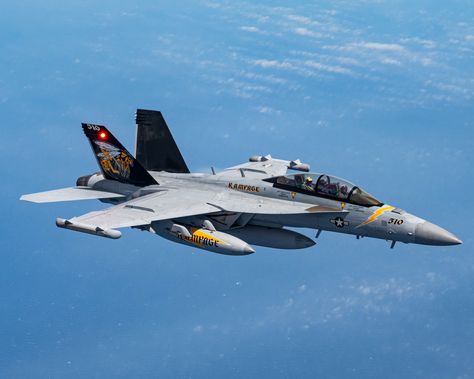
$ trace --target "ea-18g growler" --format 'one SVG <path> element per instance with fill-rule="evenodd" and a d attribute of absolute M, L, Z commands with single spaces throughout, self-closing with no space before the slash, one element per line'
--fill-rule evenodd
<path fill-rule="evenodd" d="M 390 241 L 392 249 L 396 242 L 432 245 L 458 245 L 463 241 L 441 227 L 379 200 L 359 187 L 343 179 L 326 174 L 310 172 L 309 166 L 297 160 L 274 159 L 270 156 L 252 156 L 247 163 L 207 174 L 190 172 L 160 112 L 138 109 L 136 115 L 137 132 L 136 141 L 136 157 L 132 156 L 105 126 L 85 123 L 82 127 L 99 165 L 100 172 L 77 178 L 77 186 L 21 196 L 22 200 L 40 203 L 92 199 L 113 205 L 109 208 L 66 219 L 56 218 L 57 227 L 114 239 L 121 238 L 120 228 L 131 227 L 151 232 L 172 241 L 217 253 L 231 255 L 246 255 L 254 252 L 253 245 L 284 249 L 297 249 L 311 247 L 316 243 L 306 236 L 288 228 L 311 228 L 317 231 L 316 238 L 324 231 L 351 234 L 360 237 L 372 237 Z"/>

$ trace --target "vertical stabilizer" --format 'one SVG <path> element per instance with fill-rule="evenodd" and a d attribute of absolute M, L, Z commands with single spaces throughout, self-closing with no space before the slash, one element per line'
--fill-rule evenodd
<path fill-rule="evenodd" d="M 84 132 L 89 141 L 102 173 L 105 178 L 111 180 L 116 180 L 121 182 L 139 186 L 156 185 L 157 183 L 153 178 L 143 167 L 104 126 L 100 125 L 83 123 L 82 126 Z"/>
<path fill-rule="evenodd" d="M 160 111 L 137 109 L 136 116 L 137 131 L 136 138 L 136 158 L 143 165 L 146 170 L 153 171 L 163 171 L 175 173 L 188 173 L 190 172 Z"/>

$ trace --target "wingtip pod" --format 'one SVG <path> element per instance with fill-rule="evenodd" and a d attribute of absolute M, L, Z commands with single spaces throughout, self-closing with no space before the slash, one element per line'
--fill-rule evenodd
<path fill-rule="evenodd" d="M 308 164 L 299 162 L 291 161 L 289 165 L 288 164 L 288 168 L 299 171 L 308 172 L 310 171 L 310 165 Z"/>
<path fill-rule="evenodd" d="M 302 163 L 299 159 L 288 161 L 278 159 L 274 159 L 271 155 L 262 156 L 254 155 L 249 158 L 250 163 L 251 162 L 265 162 L 270 161 L 285 162 L 287 166 L 287 168 L 294 170 L 306 172 L 310 172 L 310 165 L 305 163 Z"/>
<path fill-rule="evenodd" d="M 95 226 L 82 223 L 74 222 L 66 219 L 58 218 L 56 220 L 56 226 L 62 228 L 94 235 L 113 239 L 117 239 L 121 237 L 121 232 L 117 230 L 111 229 L 106 229 Z"/>

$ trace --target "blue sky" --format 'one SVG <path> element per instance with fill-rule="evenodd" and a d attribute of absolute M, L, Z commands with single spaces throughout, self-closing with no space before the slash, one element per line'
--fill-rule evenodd
<path fill-rule="evenodd" d="M 474 14 L 468 1 L 440 2 L 379 1 L 265 2 L 160 2 L 64 2 L 52 1 L 3 4 L 0 16 L 0 94 L 2 171 L 4 180 L 1 226 L 0 299 L 0 376 L 11 378 L 53 377 L 181 377 L 185 378 L 304 377 L 468 378 L 474 376 L 474 317 L 471 192 L 473 179 Z M 461 247 L 430 247 L 398 244 L 393 251 L 382 241 L 323 233 L 315 247 L 302 251 L 283 251 L 261 248 L 249 257 L 227 257 L 179 246 L 145 233 L 129 229 L 118 242 L 56 229 L 55 217 L 72 217 L 104 206 L 93 202 L 39 205 L 18 202 L 20 194 L 74 185 L 76 177 L 96 171 L 96 164 L 80 128 L 80 122 L 104 123 L 133 151 L 134 111 L 138 108 L 161 109 L 190 167 L 196 172 L 239 164 L 255 153 L 309 162 L 314 170 L 347 178 L 385 201 L 447 228 L 465 241 Z"/>

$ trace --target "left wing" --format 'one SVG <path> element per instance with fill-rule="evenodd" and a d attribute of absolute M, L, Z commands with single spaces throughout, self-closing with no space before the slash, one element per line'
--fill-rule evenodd
<path fill-rule="evenodd" d="M 191 196 L 190 191 L 182 189 L 174 189 L 170 190 L 164 190 L 140 197 L 111 207 L 102 211 L 94 211 L 81 216 L 70 219 L 72 223 L 77 222 L 106 229 L 118 228 L 147 225 L 154 221 L 158 221 L 163 220 L 216 212 L 220 212 L 220 209 L 204 201 L 199 201 Z M 196 195 L 197 192 L 191 191 Z"/>
<path fill-rule="evenodd" d="M 56 224 L 61 227 L 112 238 L 120 238 L 120 232 L 112 230 L 118 228 L 148 225 L 156 221 L 208 214 L 216 214 L 220 212 L 227 211 L 254 214 L 304 214 L 327 213 L 348 213 L 339 209 L 316 206 L 304 203 L 290 202 L 283 200 L 258 197 L 243 193 L 222 192 L 218 193 L 196 189 L 168 188 L 145 196 L 130 200 L 101 211 L 91 212 L 81 216 L 72 218 L 68 220 L 58 219 Z M 114 232 L 119 234 L 114 237 Z"/>

